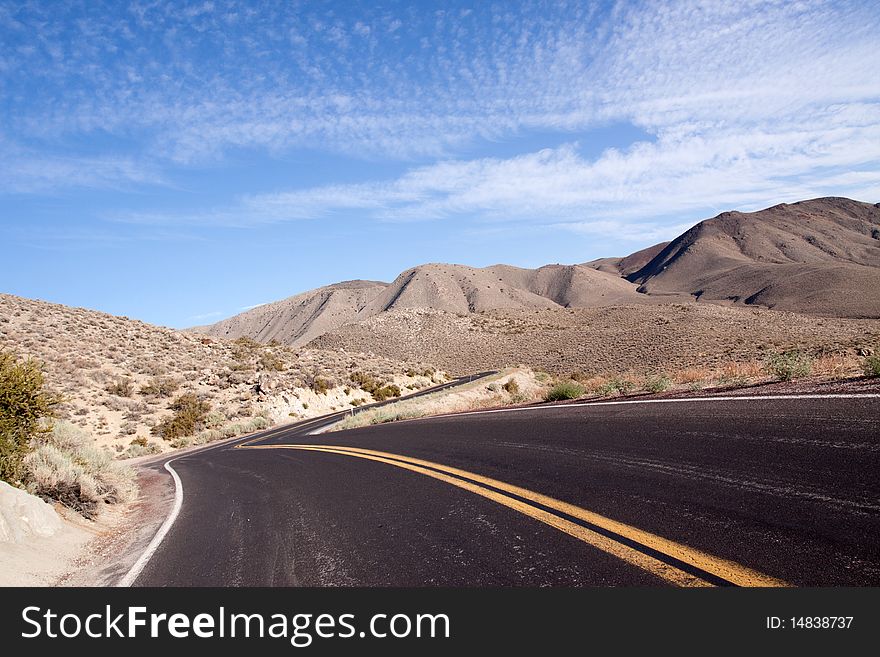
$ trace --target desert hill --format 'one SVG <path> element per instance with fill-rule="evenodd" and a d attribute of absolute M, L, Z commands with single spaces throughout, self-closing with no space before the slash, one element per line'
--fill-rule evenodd
<path fill-rule="evenodd" d="M 753 213 L 727 212 L 703 221 L 671 242 L 657 244 L 621 258 L 604 258 L 577 265 L 549 265 L 532 270 L 502 264 L 481 268 L 452 264 L 426 264 L 403 271 L 391 284 L 369 281 L 352 281 L 324 287 L 249 311 L 197 331 L 226 338 L 250 337 L 265 343 L 274 340 L 298 347 L 349 324 L 363 322 L 394 310 L 422 309 L 457 315 L 498 311 L 578 309 L 605 306 L 634 306 L 700 301 L 724 304 L 752 305 L 813 315 L 850 318 L 880 318 L 880 206 L 841 198 L 822 198 L 791 204 L 783 204 Z"/>
<path fill-rule="evenodd" d="M 373 401 L 372 391 L 361 389 L 365 380 L 396 385 L 404 395 L 445 379 L 443 375 L 422 362 L 402 363 L 374 355 L 263 345 L 249 340 L 231 341 L 181 332 L 91 310 L 0 294 L 0 350 L 38 359 L 44 368 L 47 388 L 65 400 L 58 409 L 58 418 L 76 424 L 95 438 L 97 444 L 131 456 L 146 450 L 156 451 L 242 434 L 277 423 L 316 415 Z M 169 407 L 174 399 L 189 392 L 210 405 L 203 432 L 171 442 L 152 435 L 155 426 L 173 414 Z M 350 378 L 355 372 L 366 376 L 355 382 Z"/>
<path fill-rule="evenodd" d="M 353 281 L 324 287 L 256 308 L 209 326 L 191 329 L 195 332 L 227 338 L 249 337 L 265 343 L 273 340 L 295 346 L 301 346 L 321 335 L 350 323 L 363 321 L 392 310 L 423 308 L 459 315 L 503 309 L 585 308 L 621 304 L 638 305 L 657 301 L 637 292 L 637 286 L 614 272 L 601 271 L 587 265 L 549 265 L 536 269 L 527 269 L 504 265 L 476 268 L 462 265 L 430 263 L 405 270 L 391 284 L 363 281 Z"/>
<path fill-rule="evenodd" d="M 263 305 L 209 326 L 193 328 L 194 332 L 229 338 L 248 337 L 264 343 L 275 341 L 284 344 L 297 346 L 306 343 L 325 332 L 352 321 L 358 321 L 365 306 L 388 287 L 386 283 L 372 281 L 356 280 L 326 286 L 279 301 Z"/>
<path fill-rule="evenodd" d="M 880 317 L 880 206 L 841 198 L 822 198 L 791 204 L 782 204 L 754 213 L 726 212 L 698 224 L 668 244 L 638 271 L 620 273 L 639 285 L 639 291 L 649 295 L 692 295 L 698 299 L 760 305 L 780 310 L 841 317 Z"/>

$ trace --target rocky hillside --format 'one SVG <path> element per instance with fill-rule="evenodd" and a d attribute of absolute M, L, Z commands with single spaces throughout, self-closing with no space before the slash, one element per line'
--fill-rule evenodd
<path fill-rule="evenodd" d="M 355 406 L 372 400 L 378 385 L 396 385 L 403 394 L 446 380 L 443 374 L 420 362 L 406 363 L 378 356 L 260 344 L 248 339 L 232 341 L 171 330 L 122 317 L 0 294 L 0 349 L 43 362 L 48 388 L 64 397 L 57 414 L 87 431 L 103 446 L 132 455 L 244 433 L 276 423 Z M 184 395 L 193 395 L 204 404 L 205 415 L 198 434 L 164 441 L 153 429 L 175 414 L 169 407 Z"/>
<path fill-rule="evenodd" d="M 580 372 L 587 374 L 671 372 L 689 368 L 718 368 L 726 365 L 755 363 L 759 368 L 767 357 L 792 349 L 802 350 L 814 356 L 833 355 L 844 357 L 853 367 L 851 374 L 858 375 L 857 357 L 880 348 L 880 320 L 821 318 L 764 309 L 689 303 L 681 304 L 568 309 L 502 310 L 464 315 L 421 309 L 394 310 L 355 324 L 349 324 L 316 339 L 309 346 L 325 349 L 366 349 L 396 360 L 418 355 L 458 375 L 521 364 L 558 375 Z"/>
<path fill-rule="evenodd" d="M 792 204 L 783 204 L 755 213 L 726 212 L 702 222 L 668 244 L 638 271 L 621 273 L 640 286 L 638 291 L 650 295 L 691 295 L 700 300 L 727 301 L 796 312 L 839 317 L 880 317 L 880 206 L 841 198 L 823 198 Z"/>

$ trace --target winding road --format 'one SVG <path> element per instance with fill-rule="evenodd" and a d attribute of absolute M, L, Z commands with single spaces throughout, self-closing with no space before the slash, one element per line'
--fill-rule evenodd
<path fill-rule="evenodd" d="M 166 461 L 178 477 L 179 510 L 129 579 L 135 586 L 880 586 L 880 395 L 804 396 L 713 398 L 563 404 L 427 418 L 340 432 L 314 433 L 339 417 L 319 418 L 156 462 L 147 467 L 163 471 Z"/>

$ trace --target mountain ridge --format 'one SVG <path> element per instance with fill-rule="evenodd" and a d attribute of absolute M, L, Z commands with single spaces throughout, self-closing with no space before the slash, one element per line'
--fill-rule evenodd
<path fill-rule="evenodd" d="M 390 283 L 359 280 L 336 283 L 267 304 L 216 323 L 189 330 L 230 338 L 246 336 L 264 342 L 274 340 L 297 347 L 350 323 L 361 322 L 391 310 L 426 309 L 461 315 L 499 310 L 579 308 L 701 301 L 725 304 L 756 305 L 786 311 L 851 318 L 880 318 L 880 206 L 840 197 L 823 197 L 750 212 L 727 211 L 702 221 L 669 242 L 663 242 L 618 258 L 603 258 L 580 264 L 550 264 L 532 270 L 503 264 L 480 268 L 457 264 L 429 263 L 406 269 Z"/>

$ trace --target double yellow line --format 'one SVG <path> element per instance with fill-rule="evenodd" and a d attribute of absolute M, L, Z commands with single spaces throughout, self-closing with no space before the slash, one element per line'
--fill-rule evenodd
<path fill-rule="evenodd" d="M 353 447 L 325 445 L 244 445 L 237 447 L 243 449 L 281 449 L 323 452 L 380 462 L 436 479 L 481 496 L 546 524 L 677 586 L 698 587 L 721 584 L 768 587 L 789 586 L 786 582 L 763 574 L 734 562 L 717 557 L 606 517 L 588 510 L 521 487 L 456 468 L 406 456 Z"/>

